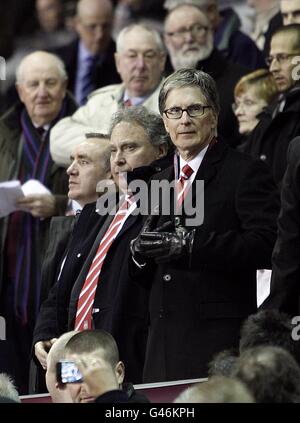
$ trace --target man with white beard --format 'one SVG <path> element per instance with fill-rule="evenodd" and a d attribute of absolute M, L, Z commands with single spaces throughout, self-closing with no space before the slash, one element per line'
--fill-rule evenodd
<path fill-rule="evenodd" d="M 236 146 L 239 142 L 237 122 L 232 111 L 232 104 L 234 100 L 233 94 L 234 88 L 238 80 L 244 75 L 250 71 L 247 68 L 231 62 L 226 59 L 213 45 L 213 32 L 208 19 L 204 13 L 197 7 L 189 4 L 183 4 L 171 10 L 166 17 L 164 27 L 164 39 L 169 55 L 170 62 L 168 72 L 184 68 L 194 68 L 199 69 L 211 75 L 216 82 L 220 98 L 220 103 L 221 109 L 219 117 L 218 133 L 220 137 L 226 141 L 232 146 Z"/>

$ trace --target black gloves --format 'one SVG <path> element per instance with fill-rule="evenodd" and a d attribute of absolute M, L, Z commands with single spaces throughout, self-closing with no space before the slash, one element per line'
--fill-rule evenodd
<path fill-rule="evenodd" d="M 184 255 L 191 255 L 195 231 L 195 230 L 188 231 L 185 227 L 179 225 L 174 228 L 174 225 L 171 221 L 166 223 L 160 227 L 152 229 L 155 216 L 149 216 L 146 221 L 142 230 L 138 237 L 131 241 L 131 252 L 135 260 L 142 268 L 144 260 L 145 263 L 145 258 L 154 258 L 157 263 L 161 263 L 168 262 Z M 173 228 L 173 232 L 169 230 Z"/>

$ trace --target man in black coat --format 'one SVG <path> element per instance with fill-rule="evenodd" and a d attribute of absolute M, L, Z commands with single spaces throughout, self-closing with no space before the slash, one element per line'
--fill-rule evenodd
<path fill-rule="evenodd" d="M 68 75 L 68 89 L 73 92 L 78 103 L 82 105 L 86 102 L 87 96 L 90 92 L 96 89 L 110 84 L 119 83 L 120 79 L 116 70 L 114 58 L 115 48 L 115 44 L 111 37 L 113 18 L 113 6 L 111 0 L 80 0 L 77 5 L 76 28 L 79 38 L 69 45 L 54 50 L 54 53 L 61 57 L 65 64 Z"/>
<path fill-rule="evenodd" d="M 214 48 L 214 38 L 213 31 L 205 14 L 198 7 L 191 5 L 185 4 L 170 11 L 166 17 L 164 30 L 165 34 L 165 43 L 168 50 L 171 63 L 171 69 L 169 65 L 168 73 L 184 68 L 195 68 L 204 71 L 214 78 L 216 82 L 220 99 L 220 110 L 218 130 L 219 135 L 231 146 L 236 146 L 240 141 L 237 121 L 232 110 L 232 104 L 234 101 L 234 88 L 239 79 L 250 71 L 247 68 L 238 64 L 233 63 L 224 57 L 218 50 Z"/>
<path fill-rule="evenodd" d="M 267 59 L 270 71 L 273 75 L 280 95 L 277 100 L 266 109 L 261 116 L 258 124 L 247 139 L 246 144 L 242 147 L 244 151 L 266 162 L 270 168 L 276 183 L 280 185 L 286 168 L 286 155 L 289 143 L 295 136 L 300 135 L 300 122 L 299 118 L 300 106 L 299 66 L 295 66 L 296 63 L 294 59 L 300 54 L 300 23 L 281 27 L 274 32 L 271 41 L 270 55 Z"/>
<path fill-rule="evenodd" d="M 275 309 L 287 313 L 291 316 L 298 316 L 300 311 L 300 137 L 296 137 L 289 145 L 287 160 L 287 168 L 282 182 L 281 201 L 281 209 L 278 221 L 278 236 L 273 253 L 272 260 L 273 268 L 271 282 L 270 294 L 261 306 L 262 309 Z"/>
<path fill-rule="evenodd" d="M 161 196 L 170 206 L 170 213 L 166 213 L 166 203 L 154 200 L 152 216 L 146 219 L 143 229 L 131 246 L 133 255 L 131 271 L 137 282 L 150 289 L 150 322 L 143 382 L 151 382 L 206 377 L 207 366 L 214 354 L 225 349 L 237 347 L 241 322 L 256 309 L 256 268 L 270 268 L 271 255 L 276 235 L 276 218 L 278 211 L 278 195 L 276 187 L 266 166 L 248 156 L 231 149 L 224 142 L 217 140 L 216 135 L 219 108 L 217 90 L 213 79 L 207 74 L 198 70 L 182 69 L 169 76 L 165 81 L 160 92 L 159 106 L 166 128 L 178 152 L 173 166 L 154 176 L 155 181 L 176 181 L 175 199 L 172 189 Z M 202 195 L 201 181 L 204 181 L 204 199 Z"/>
<path fill-rule="evenodd" d="M 130 241 L 138 235 L 142 224 L 142 216 L 134 215 L 130 212 L 109 249 L 103 263 L 97 286 L 93 307 L 93 327 L 106 330 L 114 336 L 127 369 L 125 377 L 135 384 L 141 382 L 148 327 L 148 292 L 131 281 L 128 270 L 129 247 Z M 35 354 L 45 368 L 47 350 L 58 335 L 74 328 L 79 296 L 100 243 L 113 219 L 114 215 L 98 215 L 92 203 L 83 209 L 72 236 L 72 245 L 70 249 L 58 283 L 54 286 L 48 298 L 42 306 L 34 334 Z M 142 107 L 132 107 L 118 110 L 112 123 L 110 136 L 111 156 L 111 169 L 114 180 L 118 183 L 120 173 L 129 172 L 130 178 L 147 180 L 154 173 L 160 171 L 165 164 L 161 163 L 167 151 L 168 141 L 161 118 Z M 99 213 L 104 210 L 100 207 Z"/>

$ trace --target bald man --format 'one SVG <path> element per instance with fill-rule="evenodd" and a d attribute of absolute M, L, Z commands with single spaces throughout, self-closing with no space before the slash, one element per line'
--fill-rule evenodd
<path fill-rule="evenodd" d="M 36 179 L 44 185 L 44 193 L 37 193 L 23 197 L 17 204 L 19 210 L 8 217 L 0 219 L 0 299 L 0 314 L 6 318 L 7 342 L 11 344 L 17 356 L 16 373 L 15 377 L 20 393 L 27 393 L 27 366 L 31 343 L 32 332 L 39 306 L 41 267 L 47 242 L 50 216 L 65 214 L 67 199 L 67 176 L 64 169 L 54 164 L 49 151 L 49 133 L 53 125 L 60 119 L 75 111 L 76 106 L 73 100 L 66 95 L 67 75 L 62 61 L 55 55 L 41 51 L 37 51 L 26 56 L 19 65 L 16 75 L 16 84 L 19 100 L 0 120 L 0 182 L 18 179 L 22 184 L 31 179 Z"/>
<path fill-rule="evenodd" d="M 111 84 L 121 82 L 116 69 L 114 60 L 115 44 L 111 37 L 112 26 L 113 22 L 113 6 L 111 0 L 80 0 L 77 5 L 76 20 L 76 30 L 78 37 L 75 41 L 70 44 L 55 51 L 62 59 L 65 64 L 69 78 L 68 89 L 72 91 L 78 103 L 81 105 L 85 104 L 88 94 L 95 89 Z"/>

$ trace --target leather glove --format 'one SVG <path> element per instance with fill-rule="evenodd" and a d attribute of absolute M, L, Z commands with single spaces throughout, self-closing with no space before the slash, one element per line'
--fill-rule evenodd
<path fill-rule="evenodd" d="M 131 242 L 131 250 L 134 257 L 139 263 L 142 257 L 153 258 L 158 263 L 168 262 L 176 259 L 181 256 L 186 255 L 191 256 L 192 249 L 195 232 L 195 230 L 188 231 L 185 227 L 179 226 L 174 229 L 172 222 L 168 222 L 158 228 L 152 229 L 153 223 L 153 218 L 151 215 L 146 221 L 144 226 L 139 236 Z M 169 229 L 173 227 L 173 231 L 171 232 L 165 230 Z"/>

